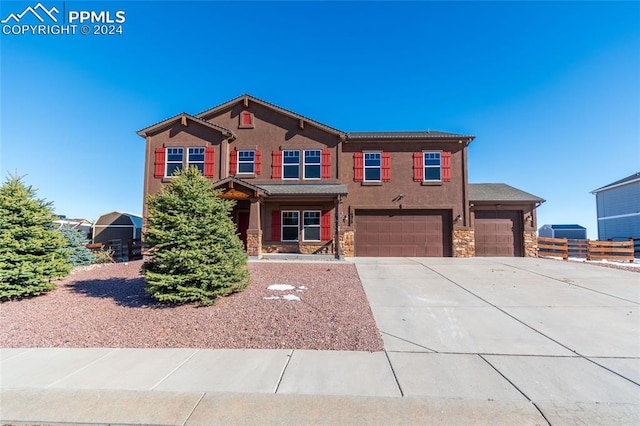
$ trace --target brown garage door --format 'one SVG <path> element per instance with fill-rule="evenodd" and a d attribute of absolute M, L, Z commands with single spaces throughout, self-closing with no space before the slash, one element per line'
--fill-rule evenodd
<path fill-rule="evenodd" d="M 476 256 L 491 256 L 506 257 L 523 256 L 523 239 L 520 221 L 520 211 L 475 211 L 475 234 Z"/>
<path fill-rule="evenodd" d="M 451 229 L 450 212 L 441 210 L 425 211 L 415 211 L 357 210 L 355 224 L 355 256 L 390 257 L 436 257 L 451 256 Z"/>

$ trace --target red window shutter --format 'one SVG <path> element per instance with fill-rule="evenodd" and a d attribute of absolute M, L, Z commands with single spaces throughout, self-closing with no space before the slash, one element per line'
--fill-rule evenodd
<path fill-rule="evenodd" d="M 156 148 L 155 153 L 155 161 L 154 178 L 160 178 L 164 177 L 165 173 L 166 152 L 165 148 Z"/>
<path fill-rule="evenodd" d="M 415 181 L 419 182 L 423 181 L 424 177 L 424 165 L 423 159 L 424 157 L 422 152 L 414 152 L 413 155 L 414 180 Z"/>
<path fill-rule="evenodd" d="M 255 164 L 254 171 L 255 169 L 255 174 L 258 175 L 261 173 L 261 152 L 257 150 L 255 152 L 254 162 L 255 160 Z"/>
<path fill-rule="evenodd" d="M 278 150 L 274 150 L 273 152 L 272 150 L 272 178 L 275 179 L 281 179 L 282 177 L 282 151 Z"/>
<path fill-rule="evenodd" d="M 238 151 L 234 150 L 233 149 L 230 153 L 230 160 L 229 175 L 235 175 L 237 172 L 237 167 Z"/>
<path fill-rule="evenodd" d="M 452 181 L 451 180 L 451 152 L 444 152 L 444 150 L 441 154 L 441 159 L 442 163 L 441 164 L 442 180 L 446 182 Z"/>
<path fill-rule="evenodd" d="M 321 162 L 321 178 L 323 179 L 327 179 L 331 178 L 331 150 L 329 149 L 323 149 L 322 151 Z"/>
<path fill-rule="evenodd" d="M 281 210 L 272 211 L 271 234 L 271 241 L 281 241 Z"/>
<path fill-rule="evenodd" d="M 321 240 L 325 241 L 326 240 L 331 240 L 331 211 L 323 211 L 321 219 Z"/>
<path fill-rule="evenodd" d="M 381 157 L 382 161 L 382 168 L 381 166 L 382 174 L 382 181 L 385 182 L 389 182 L 391 179 L 391 154 L 387 152 L 383 152 Z"/>
<path fill-rule="evenodd" d="M 214 147 L 209 146 L 205 147 L 205 148 L 204 177 L 214 177 L 214 167 L 215 155 L 215 151 Z"/>
<path fill-rule="evenodd" d="M 363 153 L 361 152 L 358 152 L 354 153 L 354 181 L 357 182 L 362 182 L 363 180 L 364 169 L 363 158 Z"/>

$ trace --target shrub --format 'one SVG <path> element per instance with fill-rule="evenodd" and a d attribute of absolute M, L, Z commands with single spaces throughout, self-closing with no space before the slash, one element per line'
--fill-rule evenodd
<path fill-rule="evenodd" d="M 66 276 L 72 270 L 68 257 L 67 242 L 57 230 L 52 222 L 55 218 L 52 211 L 51 203 L 36 198 L 36 191 L 22 182 L 22 178 L 9 175 L 6 181 L 0 188 L 0 300 L 6 300 L 37 295 L 55 288 L 52 279 Z"/>
<path fill-rule="evenodd" d="M 89 241 L 81 231 L 65 225 L 60 228 L 59 231 L 66 240 L 69 251 L 69 259 L 72 265 L 75 266 L 91 265 L 95 262 L 95 258 L 91 251 L 85 246 Z"/>
<path fill-rule="evenodd" d="M 205 305 L 214 303 L 216 298 L 245 288 L 248 284 L 247 257 L 229 214 L 234 205 L 233 201 L 221 199 L 206 178 L 202 176 L 196 167 L 177 173 L 168 185 L 147 200 L 148 213 L 145 240 L 154 255 L 142 265 L 148 292 L 159 301 L 177 303 L 196 302 Z"/>
<path fill-rule="evenodd" d="M 114 258 L 114 250 L 111 248 L 102 248 L 104 249 L 98 251 L 93 254 L 95 261 L 94 261 L 96 264 L 115 263 Z"/>

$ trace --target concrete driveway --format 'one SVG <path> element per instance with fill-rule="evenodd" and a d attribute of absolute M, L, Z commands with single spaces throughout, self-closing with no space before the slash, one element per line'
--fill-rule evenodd
<path fill-rule="evenodd" d="M 551 424 L 640 424 L 640 274 L 590 265 L 544 259 L 516 258 L 355 258 L 355 262 L 377 324 L 383 335 L 386 350 L 403 396 L 458 398 L 484 400 L 512 400 L 520 398 L 530 401 Z"/>

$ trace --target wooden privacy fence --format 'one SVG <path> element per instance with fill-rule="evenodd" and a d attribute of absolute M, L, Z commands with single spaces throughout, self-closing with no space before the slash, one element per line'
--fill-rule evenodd
<path fill-rule="evenodd" d="M 125 252 L 121 249 L 125 247 L 121 247 L 120 240 L 114 240 L 118 243 L 113 245 L 113 241 L 106 243 L 92 243 L 85 246 L 93 252 L 95 253 L 102 250 L 110 248 L 114 250 L 114 256 L 116 261 L 131 260 L 129 261 L 143 259 L 142 247 L 143 249 L 141 238 L 135 239 L 128 239 L 127 245 L 126 258 L 124 256 Z"/>
<path fill-rule="evenodd" d="M 566 260 L 569 257 L 583 257 L 583 252 L 587 260 L 613 260 L 634 262 L 634 240 L 622 241 L 577 240 L 571 240 L 554 238 L 538 237 L 538 256 L 560 257 Z"/>
<path fill-rule="evenodd" d="M 143 255 L 142 254 L 142 242 L 140 238 L 135 239 L 128 239 L 128 260 L 137 260 L 142 259 Z"/>
<path fill-rule="evenodd" d="M 563 259 L 568 259 L 568 243 L 567 239 L 563 239 L 544 237 L 538 237 L 537 242 L 538 256 L 561 257 Z"/>

